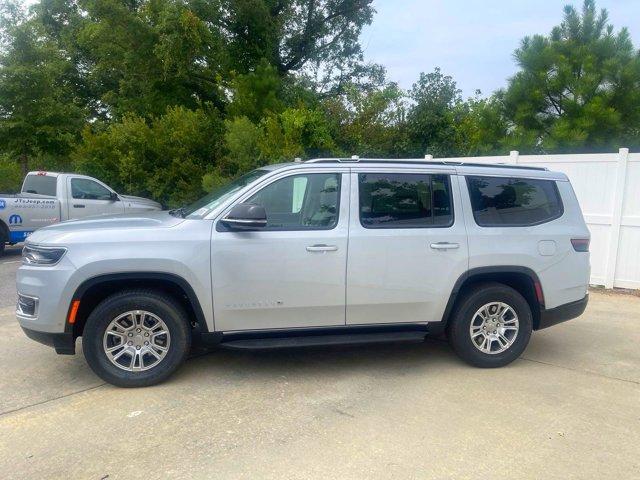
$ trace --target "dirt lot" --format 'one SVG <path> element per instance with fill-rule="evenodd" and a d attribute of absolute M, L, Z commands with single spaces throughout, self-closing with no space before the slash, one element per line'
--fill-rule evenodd
<path fill-rule="evenodd" d="M 90 479 L 142 478 L 359 479 L 497 479 L 640 478 L 640 297 L 593 293 L 587 312 L 579 319 L 536 333 L 522 359 L 501 370 L 479 370 L 464 365 L 443 342 L 429 341 L 424 344 L 248 353 L 220 350 L 192 359 L 168 383 L 148 389 L 124 390 L 103 384 L 87 367 L 82 356 L 64 357 L 25 338 L 13 317 L 13 276 L 18 266 L 16 254 L 0 259 L 0 476 L 5 479 L 73 478 Z"/>

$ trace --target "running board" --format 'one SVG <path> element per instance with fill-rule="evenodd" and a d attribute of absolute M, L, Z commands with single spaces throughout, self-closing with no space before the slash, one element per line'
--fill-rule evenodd
<path fill-rule="evenodd" d="M 258 338 L 233 339 L 231 338 L 227 340 L 223 338 L 220 345 L 232 349 L 249 349 L 253 350 L 266 349 L 289 348 L 343 345 L 372 344 L 378 343 L 401 342 L 419 343 L 425 340 L 426 331 L 399 331 L 397 332 L 361 333 L 329 334 L 325 335 L 290 336 Z"/>

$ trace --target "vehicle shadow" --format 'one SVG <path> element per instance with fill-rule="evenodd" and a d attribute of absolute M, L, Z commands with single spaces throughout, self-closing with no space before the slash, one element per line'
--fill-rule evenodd
<path fill-rule="evenodd" d="M 369 345 L 313 347 L 269 350 L 235 350 L 219 347 L 197 351 L 176 374 L 171 381 L 190 382 L 196 377 L 232 381 L 249 377 L 281 377 L 285 375 L 292 380 L 316 374 L 351 374 L 361 372 L 375 372 L 378 376 L 387 373 L 400 374 L 404 371 L 441 368 L 445 364 L 452 366 L 463 366 L 462 361 L 457 358 L 446 342 L 440 339 L 428 339 L 422 343 L 396 343 Z"/>
<path fill-rule="evenodd" d="M 15 245 L 11 246 L 6 246 L 3 254 L 0 258 L 0 264 L 4 260 L 15 260 L 21 256 L 22 249 L 22 245 Z"/>

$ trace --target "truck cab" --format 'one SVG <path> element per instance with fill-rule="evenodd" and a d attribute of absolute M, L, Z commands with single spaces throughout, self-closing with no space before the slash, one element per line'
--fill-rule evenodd
<path fill-rule="evenodd" d="M 27 174 L 22 185 L 21 192 L 16 195 L 0 195 L 0 254 L 6 243 L 13 244 L 21 242 L 36 229 L 66 220 L 74 220 L 94 216 L 141 212 L 161 209 L 161 205 L 151 200 L 119 194 L 100 180 L 87 176 L 78 174 L 35 171 Z"/>

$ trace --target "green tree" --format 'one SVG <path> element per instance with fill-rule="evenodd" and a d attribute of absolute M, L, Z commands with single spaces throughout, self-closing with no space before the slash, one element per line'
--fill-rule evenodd
<path fill-rule="evenodd" d="M 624 145 L 632 147 L 639 144 L 640 122 L 640 55 L 633 47 L 628 31 L 624 28 L 615 33 L 613 26 L 609 24 L 606 10 L 597 11 L 594 0 L 585 0 L 581 13 L 571 6 L 564 7 L 564 20 L 547 36 L 525 37 L 514 55 L 521 70 L 510 80 L 504 96 L 506 114 L 513 127 L 510 142 L 522 150 L 563 152 L 561 151 L 608 150 Z"/>
<path fill-rule="evenodd" d="M 345 58 L 361 56 L 361 48 L 359 44 L 359 36 L 363 26 L 371 23 L 374 11 L 371 0 L 221 0 L 221 24 L 229 39 L 230 58 L 240 73 L 252 71 L 264 58 L 283 75 L 300 70 L 310 63 L 323 63 L 330 69 Z"/>
<path fill-rule="evenodd" d="M 138 116 L 125 116 L 121 122 L 113 123 L 103 130 L 95 132 L 88 128 L 83 132 L 83 141 L 73 154 L 76 170 L 98 177 L 123 192 L 153 197 L 169 206 L 179 206 L 194 200 L 202 195 L 202 179 L 207 171 L 216 170 L 222 155 L 221 148 L 223 128 L 217 112 L 199 109 L 194 111 L 179 107 L 171 107 L 164 115 L 152 118 L 150 122 Z"/>
<path fill-rule="evenodd" d="M 330 127 L 326 117 L 322 111 L 317 109 L 309 109 L 303 106 L 298 108 L 290 108 L 277 115 L 270 115 L 261 122 L 262 134 L 258 142 L 261 160 L 265 163 L 275 163 L 281 161 L 290 161 L 296 157 L 306 158 L 322 156 L 330 156 L 335 150 L 335 144 L 330 132 Z"/>
<path fill-rule="evenodd" d="M 409 153 L 414 156 L 420 157 L 426 154 L 442 157 L 450 156 L 456 153 L 455 142 L 455 119 L 454 115 L 456 107 L 462 100 L 461 93 L 452 77 L 443 74 L 438 67 L 432 73 L 421 73 L 418 81 L 408 94 L 412 102 L 407 115 L 409 136 L 410 140 Z"/>
<path fill-rule="evenodd" d="M 228 114 L 232 117 L 246 117 L 252 121 L 257 122 L 269 113 L 280 113 L 285 107 L 280 99 L 282 83 L 275 68 L 263 60 L 254 71 L 236 76 L 231 82 L 232 90 L 232 100 L 228 108 Z"/>
<path fill-rule="evenodd" d="M 227 151 L 227 165 L 226 170 L 232 175 L 241 172 L 245 172 L 260 166 L 261 161 L 260 154 L 259 143 L 263 133 L 260 127 L 253 123 L 245 116 L 225 121 L 226 130 L 224 138 Z"/>
<path fill-rule="evenodd" d="M 363 89 L 353 84 L 344 87 L 344 94 L 335 98 L 329 98 L 323 103 L 332 126 L 332 135 L 338 144 L 343 155 L 350 155 L 354 154 L 371 157 L 397 157 L 405 154 L 407 138 L 405 112 L 406 114 L 405 93 L 394 83 L 389 83 L 379 88 L 373 89 Z"/>
<path fill-rule="evenodd" d="M 23 175 L 20 167 L 16 161 L 6 154 L 0 155 L 0 192 L 14 193 L 19 191 L 23 179 Z"/>
<path fill-rule="evenodd" d="M 73 67 L 66 57 L 46 35 L 40 23 L 26 20 L 19 9 L 12 5 L 7 5 L 2 25 L 3 33 L 3 44 L 0 56 L 0 143 L 2 151 L 19 162 L 24 173 L 30 168 L 39 168 L 41 158 L 49 156 L 60 157 L 67 155 L 79 137 L 85 118 L 85 111 L 76 99 Z"/>
<path fill-rule="evenodd" d="M 476 96 L 458 104 L 454 111 L 454 137 L 456 156 L 471 156 L 494 155 L 503 153 L 509 148 L 508 137 L 508 123 L 504 115 L 503 101 L 499 95 L 494 95 L 488 98 L 483 98 L 478 90 Z"/>
<path fill-rule="evenodd" d="M 184 2 L 173 0 L 156 0 L 123 2 L 119 0 L 85 0 L 83 13 L 88 19 L 78 31 L 76 41 L 84 56 L 82 60 L 87 70 L 87 79 L 103 111 L 103 118 L 109 116 L 119 118 L 131 113 L 145 117 L 163 115 L 168 107 L 181 105 L 191 109 L 208 102 L 220 107 L 223 103 L 219 79 L 223 54 L 220 31 L 211 28 Z"/>

